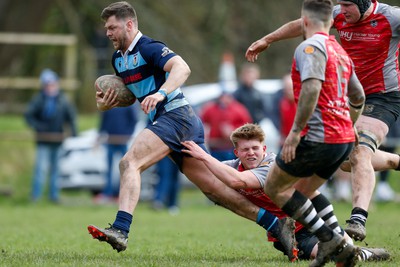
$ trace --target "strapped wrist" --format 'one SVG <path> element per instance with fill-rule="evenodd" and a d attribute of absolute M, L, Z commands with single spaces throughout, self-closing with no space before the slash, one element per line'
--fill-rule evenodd
<path fill-rule="evenodd" d="M 163 88 L 162 88 L 157 91 L 157 92 L 164 96 L 164 98 L 167 98 L 167 94 L 168 94 L 167 90 Z"/>

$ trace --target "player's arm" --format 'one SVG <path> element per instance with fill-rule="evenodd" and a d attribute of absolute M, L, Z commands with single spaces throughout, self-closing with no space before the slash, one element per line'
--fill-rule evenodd
<path fill-rule="evenodd" d="M 289 22 L 283 25 L 274 31 L 266 35 L 260 39 L 252 43 L 247 50 L 245 56 L 248 61 L 254 62 L 258 59 L 258 55 L 269 47 L 273 43 L 281 40 L 288 39 L 301 36 L 303 34 L 302 23 L 303 23 L 301 18 L 296 20 Z"/>
<path fill-rule="evenodd" d="M 290 132 L 286 139 L 285 139 L 281 154 L 283 160 L 287 163 L 295 159 L 296 149 L 300 141 L 300 135 L 302 130 L 303 130 L 316 107 L 322 85 L 322 81 L 314 78 L 310 78 L 303 81 L 297 107 L 295 118 Z"/>
<path fill-rule="evenodd" d="M 311 78 L 302 82 L 302 88 L 300 94 L 297 108 L 293 126 L 292 127 L 292 131 L 299 132 L 303 130 L 316 107 L 321 88 L 322 88 L 322 81 L 318 79 Z"/>
<path fill-rule="evenodd" d="M 220 180 L 229 187 L 234 189 L 249 188 L 261 188 L 260 183 L 254 174 L 250 171 L 246 171 L 240 172 L 233 168 L 219 161 L 206 152 L 199 146 L 195 142 L 191 141 L 186 141 L 181 143 L 187 148 L 181 151 L 187 153 L 197 159 L 202 161 L 211 172 Z"/>
<path fill-rule="evenodd" d="M 354 124 L 362 113 L 364 107 L 365 99 L 365 94 L 362 86 L 359 80 L 354 72 L 353 73 L 350 78 L 348 88 L 348 93 L 350 112 L 351 119 L 353 123 Z"/>
<path fill-rule="evenodd" d="M 170 58 L 166 63 L 163 68 L 164 71 L 169 73 L 167 78 L 164 84 L 160 88 L 157 93 L 148 96 L 142 101 L 141 106 L 143 111 L 147 114 L 156 107 L 157 103 L 161 102 L 166 98 L 168 94 L 172 92 L 184 84 L 191 72 L 189 67 L 187 64 L 180 56 L 177 55 Z"/>
<path fill-rule="evenodd" d="M 188 65 L 181 57 L 177 55 L 169 59 L 164 66 L 163 70 L 169 73 L 168 77 L 164 84 L 161 87 L 161 89 L 165 89 L 167 94 L 171 93 L 172 92 L 184 84 L 191 72 L 191 71 Z"/>

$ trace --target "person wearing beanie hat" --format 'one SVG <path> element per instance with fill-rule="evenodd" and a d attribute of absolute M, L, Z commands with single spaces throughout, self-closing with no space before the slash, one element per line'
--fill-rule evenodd
<path fill-rule="evenodd" d="M 371 0 L 339 0 L 337 1 L 338 3 L 343 2 L 351 2 L 357 5 L 358 8 L 360 12 L 360 21 L 367 10 L 368 10 L 371 5 Z"/>
<path fill-rule="evenodd" d="M 48 85 L 46 84 L 58 82 L 59 79 L 58 76 L 55 72 L 50 69 L 45 69 L 41 72 L 40 77 L 40 82 L 42 87 Z"/>
<path fill-rule="evenodd" d="M 334 8 L 332 13 L 333 21 L 332 27 L 337 30 L 340 38 L 341 44 L 353 61 L 356 73 L 364 89 L 366 97 L 365 108 L 357 107 L 363 112 L 355 125 L 359 136 L 358 144 L 350 155 L 349 160 L 342 164 L 341 169 L 351 173 L 353 198 L 352 204 L 353 208 L 345 231 L 353 238 L 360 241 L 366 239 L 366 224 L 369 206 L 375 186 L 375 171 L 390 170 L 400 170 L 400 155 L 386 152 L 378 149 L 380 145 L 384 140 L 390 128 L 398 119 L 400 115 L 400 73 L 398 57 L 400 44 L 400 8 L 379 2 L 375 0 L 337 0 L 338 4 Z M 256 61 L 260 53 L 267 49 L 272 43 L 282 40 L 303 35 L 303 18 L 296 20 L 289 22 L 251 44 L 247 50 L 245 55 L 248 61 L 252 62 Z"/>
<path fill-rule="evenodd" d="M 77 132 L 75 108 L 60 91 L 58 75 L 53 71 L 49 69 L 44 69 L 39 76 L 40 81 L 41 91 L 33 97 L 27 108 L 24 115 L 27 123 L 35 132 L 36 140 L 36 160 L 33 177 L 31 197 L 32 201 L 37 202 L 41 197 L 43 192 L 47 174 L 49 171 L 49 200 L 55 203 L 59 203 L 58 172 L 58 162 L 61 145 L 67 133 L 75 137 Z"/>

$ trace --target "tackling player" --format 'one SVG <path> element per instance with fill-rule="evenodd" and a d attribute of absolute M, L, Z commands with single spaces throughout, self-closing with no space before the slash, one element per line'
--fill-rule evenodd
<path fill-rule="evenodd" d="M 388 132 L 390 126 L 396 121 L 400 114 L 400 73 L 398 60 L 400 41 L 400 8 L 392 6 L 373 0 L 338 0 L 338 5 L 333 8 L 333 27 L 337 29 L 343 47 L 352 59 L 355 65 L 355 71 L 364 89 L 366 96 L 365 109 L 356 124 L 359 137 L 359 144 L 355 147 L 350 156 L 350 162 L 343 162 L 341 169 L 352 172 L 353 209 L 345 231 L 356 240 L 363 240 L 366 236 L 366 230 L 365 226 L 367 219 L 369 206 L 375 185 L 375 171 L 379 171 L 391 169 L 400 170 L 400 159 L 399 155 L 385 152 L 378 149 Z M 303 32 L 302 25 L 302 19 L 297 19 L 284 25 L 251 44 L 246 53 L 246 59 L 254 63 L 260 53 L 266 49 L 273 43 L 284 39 L 301 36 Z"/>
<path fill-rule="evenodd" d="M 207 167 L 214 175 L 228 186 L 236 190 L 258 206 L 272 213 L 280 219 L 289 218 L 282 210 L 278 208 L 264 192 L 263 190 L 266 178 L 272 164 L 275 160 L 276 155 L 266 151 L 265 138 L 265 134 L 259 125 L 255 124 L 246 124 L 233 131 L 230 138 L 234 147 L 234 152 L 237 159 L 220 162 L 207 153 L 200 147 L 192 141 L 187 141 L 183 143 L 186 148 L 184 151 L 194 157 L 204 162 Z M 296 222 L 295 237 L 298 250 L 298 259 L 307 260 L 315 258 L 318 248 L 318 238 L 299 223 Z M 381 248 L 361 248 L 361 260 L 366 261 L 380 261 L 389 259 L 390 255 L 387 251 Z M 268 240 L 274 243 L 274 247 L 286 254 L 286 250 L 283 248 L 281 243 L 270 235 L 268 235 Z"/>

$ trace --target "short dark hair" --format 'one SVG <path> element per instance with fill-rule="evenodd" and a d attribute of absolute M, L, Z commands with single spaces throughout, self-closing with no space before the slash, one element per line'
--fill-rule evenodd
<path fill-rule="evenodd" d="M 331 0 L 304 0 L 303 5 L 303 10 L 306 12 L 311 13 L 314 19 L 317 19 L 321 21 L 326 23 L 331 21 L 332 18 L 333 4 Z"/>
<path fill-rule="evenodd" d="M 265 134 L 261 127 L 257 124 L 249 123 L 247 123 L 233 131 L 230 137 L 231 141 L 233 144 L 236 149 L 239 140 L 251 140 L 255 139 L 263 143 L 265 139 Z"/>
<path fill-rule="evenodd" d="M 114 16 L 118 19 L 123 19 L 130 18 L 134 20 L 137 18 L 135 9 L 128 2 L 124 1 L 119 1 L 121 2 L 116 2 L 111 4 L 102 10 L 101 17 L 104 21 L 108 19 L 109 17 Z"/>

